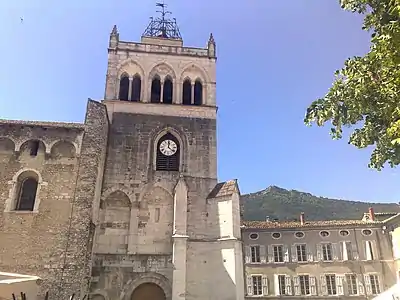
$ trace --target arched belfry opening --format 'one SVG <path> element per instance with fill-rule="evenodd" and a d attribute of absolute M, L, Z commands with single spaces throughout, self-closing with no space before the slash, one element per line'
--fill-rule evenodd
<path fill-rule="evenodd" d="M 161 99 L 161 82 L 159 77 L 157 76 L 153 78 L 151 85 L 151 97 L 150 101 L 153 103 L 160 103 Z"/>
<path fill-rule="evenodd" d="M 180 158 L 181 146 L 177 138 L 172 134 L 168 132 L 159 139 L 156 146 L 157 147 L 156 152 L 156 171 L 179 171 L 180 163 Z"/>
<path fill-rule="evenodd" d="M 166 296 L 162 288 L 156 284 L 154 283 L 143 283 L 136 288 L 132 294 L 131 299 L 132 300 L 166 300 Z"/>
<path fill-rule="evenodd" d="M 141 93 L 141 79 L 139 75 L 137 74 L 133 77 L 132 81 L 131 94 L 131 101 L 135 101 L 136 102 L 140 101 Z"/>
<path fill-rule="evenodd" d="M 191 89 L 192 87 L 191 82 L 189 79 L 185 79 L 183 83 L 182 94 L 182 104 L 185 105 L 191 105 L 192 99 L 192 94 Z"/>
<path fill-rule="evenodd" d="M 200 80 L 196 80 L 194 86 L 194 105 L 202 105 L 203 101 L 203 88 L 202 84 Z"/>
<path fill-rule="evenodd" d="M 163 103 L 170 104 L 174 103 L 173 102 L 173 85 L 172 80 L 168 77 L 166 77 L 165 81 L 164 79 L 163 90 Z"/>
<path fill-rule="evenodd" d="M 123 74 L 120 79 L 119 86 L 119 100 L 128 101 L 129 99 L 129 77 L 127 74 Z"/>

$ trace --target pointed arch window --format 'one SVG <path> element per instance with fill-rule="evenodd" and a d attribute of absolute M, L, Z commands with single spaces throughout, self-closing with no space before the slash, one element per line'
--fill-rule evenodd
<path fill-rule="evenodd" d="M 128 101 L 129 99 L 129 79 L 128 75 L 125 74 L 121 76 L 119 86 L 119 100 Z"/>
<path fill-rule="evenodd" d="M 168 77 L 166 77 L 165 81 L 164 79 L 163 92 L 163 103 L 170 104 L 174 103 L 173 102 L 173 85 L 172 80 Z"/>
<path fill-rule="evenodd" d="M 16 205 L 16 210 L 23 211 L 33 211 L 35 203 L 38 185 L 38 180 L 32 177 L 28 177 L 26 178 L 20 182 L 19 189 L 18 197 Z"/>
<path fill-rule="evenodd" d="M 149 100 L 153 103 L 159 103 L 161 99 L 161 82 L 159 77 L 158 76 L 154 78 L 153 78 L 151 86 L 151 100 Z"/>
<path fill-rule="evenodd" d="M 181 147 L 178 140 L 175 136 L 170 133 L 166 133 L 165 135 L 160 138 L 157 144 L 156 155 L 156 171 L 179 171 L 180 161 L 180 155 Z"/>
<path fill-rule="evenodd" d="M 191 90 L 192 88 L 191 81 L 188 79 L 186 79 L 183 83 L 182 100 L 182 104 L 185 105 L 191 105 L 192 99 L 191 100 L 192 96 Z"/>
<path fill-rule="evenodd" d="M 141 79 L 139 75 L 137 74 L 133 77 L 132 82 L 131 99 L 131 101 L 140 101 L 141 93 Z"/>
<path fill-rule="evenodd" d="M 194 105 L 202 105 L 203 101 L 203 88 L 202 84 L 200 80 L 196 80 L 194 86 Z"/>

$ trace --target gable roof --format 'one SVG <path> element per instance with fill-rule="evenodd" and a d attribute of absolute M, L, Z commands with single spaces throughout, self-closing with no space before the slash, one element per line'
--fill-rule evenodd
<path fill-rule="evenodd" d="M 240 193 L 236 179 L 232 180 L 226 181 L 225 182 L 217 183 L 216 185 L 206 198 L 208 199 L 222 197 L 229 196 L 235 193 L 241 194 Z"/>

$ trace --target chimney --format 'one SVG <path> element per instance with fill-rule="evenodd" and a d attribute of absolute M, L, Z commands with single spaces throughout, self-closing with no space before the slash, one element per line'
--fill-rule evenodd
<path fill-rule="evenodd" d="M 303 225 L 305 224 L 305 214 L 303 211 L 300 215 L 300 224 Z"/>
<path fill-rule="evenodd" d="M 375 215 L 374 210 L 371 206 L 369 209 L 369 217 L 370 221 L 375 221 Z"/>

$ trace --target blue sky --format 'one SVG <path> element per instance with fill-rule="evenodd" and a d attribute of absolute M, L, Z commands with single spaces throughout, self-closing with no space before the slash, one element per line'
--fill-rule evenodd
<path fill-rule="evenodd" d="M 342 66 L 345 58 L 368 52 L 369 36 L 361 30 L 362 18 L 341 10 L 337 0 L 324 1 L 318 0 L 187 1 L 168 0 L 169 8 L 178 21 L 185 44 L 192 46 L 205 46 L 211 31 L 215 36 L 218 52 L 217 87 L 218 115 L 218 159 L 220 180 L 238 178 L 243 193 L 257 191 L 272 185 L 309 192 L 321 196 L 358 200 L 390 202 L 398 202 L 400 197 L 397 187 L 400 178 L 397 170 L 388 168 L 380 173 L 366 168 L 371 149 L 357 150 L 345 141 L 331 141 L 327 128 L 307 128 L 302 124 L 306 108 L 315 99 L 324 95 L 332 83 L 334 71 Z M 0 2 L 1 67 L 0 72 L 0 118 L 71 121 L 83 121 L 87 98 L 101 100 L 104 94 L 108 39 L 113 23 L 118 25 L 121 39 L 138 41 L 147 24 L 150 16 L 155 15 L 155 0 L 90 0 L 80 1 L 40 0 L 14 0 Z"/>

